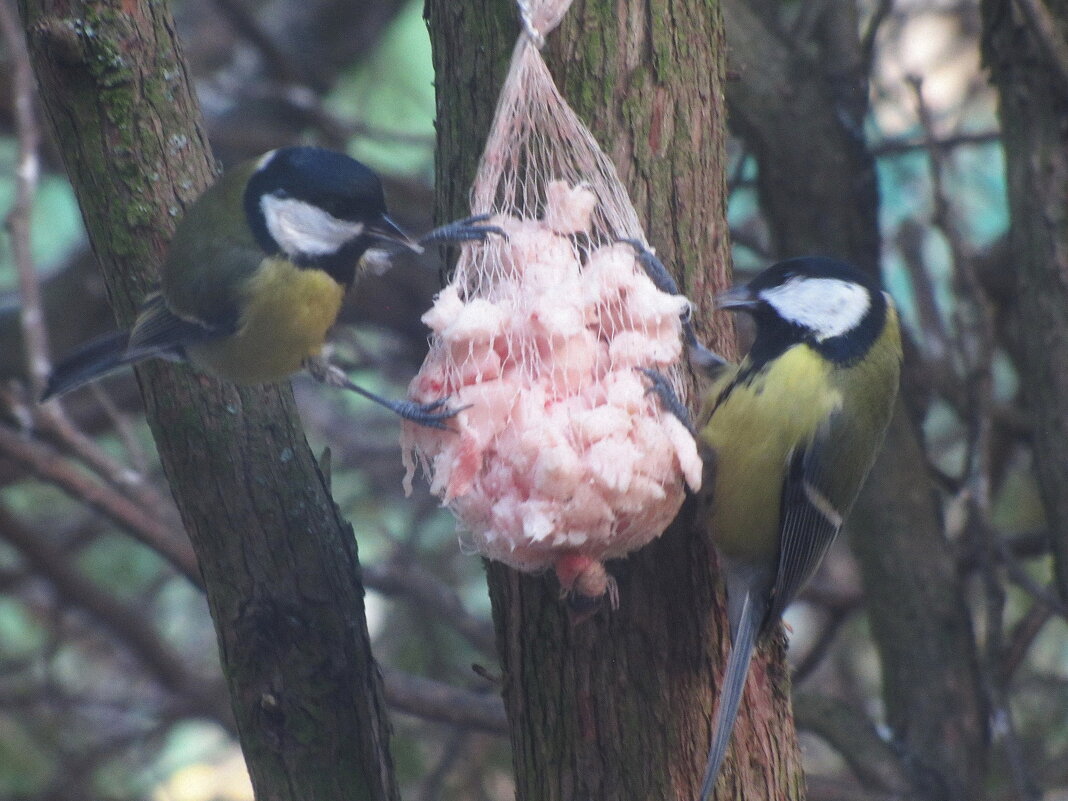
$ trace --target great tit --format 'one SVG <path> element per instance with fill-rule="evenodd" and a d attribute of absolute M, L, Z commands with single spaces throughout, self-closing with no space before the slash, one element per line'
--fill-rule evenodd
<path fill-rule="evenodd" d="M 694 364 L 713 377 L 694 428 L 707 473 L 699 499 L 699 517 L 720 554 L 725 579 L 732 646 L 723 680 L 700 797 L 708 801 L 727 750 L 757 639 L 769 633 L 822 560 L 853 504 L 882 443 L 898 389 L 902 352 L 898 318 L 893 302 L 872 279 L 841 261 L 811 257 L 782 261 L 715 299 L 718 308 L 749 313 L 755 324 L 755 338 L 748 354 L 739 365 L 728 365 L 698 344 L 688 322 L 683 326 Z M 653 387 L 676 414 L 686 414 L 662 377 L 653 375 Z M 674 284 L 664 267 L 647 255 L 642 261 L 657 281 Z"/>
<path fill-rule="evenodd" d="M 85 344 L 56 365 L 41 400 L 75 389 L 119 367 L 155 357 L 185 362 L 240 385 L 278 382 L 304 367 L 320 381 L 353 390 L 416 422 L 439 427 L 455 412 L 445 407 L 445 399 L 425 406 L 386 400 L 359 387 L 318 358 L 328 332 L 336 320 L 346 291 L 353 285 L 365 252 L 378 243 L 396 243 L 418 252 L 423 250 L 388 217 L 381 181 L 372 169 L 342 154 L 315 147 L 284 147 L 242 164 L 227 172 L 191 205 L 176 230 L 160 272 L 160 287 L 144 300 L 132 329 L 109 334 Z M 436 230 L 420 241 L 425 243 L 480 238 L 486 231 L 474 217 Z"/>
<path fill-rule="evenodd" d="M 895 305 L 874 280 L 842 262 L 824 258 L 797 258 L 775 264 L 748 283 L 717 297 L 718 308 L 748 312 L 755 324 L 755 338 L 749 353 L 736 368 L 722 371 L 705 397 L 697 425 L 699 444 L 710 466 L 711 482 L 706 488 L 708 531 L 721 554 L 726 586 L 732 646 L 724 676 L 700 798 L 708 801 L 727 749 L 757 638 L 769 632 L 818 566 L 849 513 L 885 436 L 898 388 L 903 348 Z"/>

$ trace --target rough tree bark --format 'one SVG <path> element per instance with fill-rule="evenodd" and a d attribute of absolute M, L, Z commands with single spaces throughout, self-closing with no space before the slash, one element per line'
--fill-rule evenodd
<path fill-rule="evenodd" d="M 1068 4 L 1061 1 L 1042 3 L 1013 3 L 1006 0 L 988 0 L 982 5 L 984 25 L 984 56 L 998 90 L 1011 217 L 1010 244 L 1015 269 L 1016 315 L 1024 367 L 1020 377 L 1034 423 L 1033 445 L 1036 469 L 1049 525 L 1061 598 L 1068 601 L 1068 454 Z"/>
<path fill-rule="evenodd" d="M 618 579 L 622 606 L 572 627 L 551 579 L 522 575 L 496 564 L 488 567 L 519 798 L 539 801 L 609 799 L 614 801 L 693 798 L 698 788 L 708 743 L 710 718 L 728 637 L 710 544 L 691 533 L 685 508 L 679 522 L 655 543 L 609 568 Z M 725 210 L 723 67 L 723 34 L 718 5 L 698 1 L 634 3 L 617 0 L 576 2 L 561 27 L 548 38 L 547 57 L 559 86 L 613 159 L 660 256 L 682 275 L 707 343 L 724 353 L 733 352 L 730 328 L 711 328 L 710 294 L 726 285 L 729 259 Z M 430 0 L 427 5 L 438 83 L 439 191 L 444 218 L 467 213 L 466 196 L 518 28 L 511 4 Z M 757 658 L 735 735 L 736 748 L 721 780 L 722 798 L 793 799 L 801 796 L 803 783 L 788 704 L 788 680 L 780 641 Z"/>
<path fill-rule="evenodd" d="M 872 634 L 880 654 L 887 719 L 900 746 L 902 768 L 921 797 L 928 799 L 970 799 L 978 794 L 987 752 L 986 713 L 970 619 L 949 545 L 943 534 L 933 486 L 915 479 L 927 472 L 918 434 L 900 401 L 883 450 L 847 525 L 863 574 Z M 768 24 L 775 12 L 759 14 L 758 4 L 741 0 L 724 0 L 732 69 L 740 78 L 727 86 L 732 123 L 757 156 L 761 203 L 778 257 L 817 253 L 834 255 L 878 275 L 880 258 L 875 165 L 863 139 L 863 121 L 867 111 L 867 77 L 854 4 L 828 5 L 813 26 L 812 41 L 794 41 Z M 822 720 L 815 727 L 825 728 L 832 723 Z"/>
<path fill-rule="evenodd" d="M 341 518 L 300 428 L 289 385 L 240 390 L 175 367 L 151 363 L 138 371 L 147 413 L 177 505 L 198 555 L 241 741 L 259 799 L 396 799 L 380 679 L 370 655 L 355 542 L 350 526 Z M 82 209 L 83 216 L 121 322 L 130 323 L 136 303 L 149 285 L 180 211 L 212 180 L 213 164 L 166 4 L 136 0 L 22 0 L 21 9 L 44 103 Z"/>

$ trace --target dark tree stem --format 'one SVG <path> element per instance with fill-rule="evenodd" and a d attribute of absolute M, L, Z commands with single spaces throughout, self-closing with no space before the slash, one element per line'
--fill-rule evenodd
<path fill-rule="evenodd" d="M 288 385 L 239 390 L 181 369 L 151 363 L 138 371 L 147 414 L 174 497 L 197 556 L 215 626 L 237 726 L 256 793 L 260 799 L 396 799 L 397 795 L 388 748 L 389 733 L 379 673 L 370 655 L 355 539 L 334 505 L 301 430 Z M 129 0 L 22 0 L 21 10 L 43 100 L 120 321 L 128 323 L 153 277 L 177 217 L 213 178 L 213 164 L 167 5 Z"/>
<path fill-rule="evenodd" d="M 692 510 L 686 507 L 678 523 L 654 543 L 609 568 L 619 580 L 621 606 L 573 626 L 551 578 L 522 575 L 495 563 L 489 566 L 489 585 L 504 675 L 504 696 L 512 740 L 518 797 L 527 801 L 610 799 L 617 801 L 693 798 L 699 785 L 708 743 L 710 719 L 727 642 L 710 543 L 692 531 Z M 613 0 L 576 1 L 558 30 L 549 35 L 545 54 L 560 88 L 612 158 L 643 221 L 648 238 L 694 299 L 703 339 L 719 352 L 733 353 L 733 332 L 722 324 L 712 327 L 711 294 L 727 285 L 729 257 L 725 209 L 723 31 L 718 6 L 701 2 L 624 3 Z M 467 214 L 466 197 L 517 31 L 516 15 L 509 5 L 430 0 L 428 14 L 438 81 L 439 193 L 443 219 Z M 738 747 L 726 773 L 729 797 L 799 798 L 803 785 L 788 704 L 788 681 L 779 645 L 758 657 L 735 738 Z"/>

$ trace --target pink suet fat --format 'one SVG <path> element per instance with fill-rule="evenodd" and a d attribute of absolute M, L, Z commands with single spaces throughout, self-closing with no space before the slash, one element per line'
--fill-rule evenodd
<path fill-rule="evenodd" d="M 495 248 L 493 278 L 476 286 L 446 285 L 423 319 L 433 333 L 430 352 L 410 387 L 409 398 L 423 404 L 447 396 L 452 407 L 464 407 L 447 432 L 404 423 L 402 438 L 408 492 L 417 463 L 423 466 L 433 491 L 452 511 L 479 553 L 529 573 L 554 568 L 564 591 L 597 597 L 615 590 L 601 563 L 623 556 L 658 537 L 679 510 L 687 486 L 696 491 L 701 483 L 701 462 L 691 432 L 648 391 L 648 379 L 638 368 L 668 371 L 681 357 L 680 317 L 686 310 L 686 299 L 659 291 L 644 273 L 630 244 L 606 244 L 588 251 L 583 240 L 596 210 L 597 198 L 588 188 L 550 181 L 541 219 L 493 218 L 508 237 L 477 246 Z"/>

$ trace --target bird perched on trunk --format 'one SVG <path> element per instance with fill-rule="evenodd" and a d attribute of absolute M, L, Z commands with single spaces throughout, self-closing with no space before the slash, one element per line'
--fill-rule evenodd
<path fill-rule="evenodd" d="M 410 239 L 388 216 L 381 181 L 373 170 L 345 155 L 314 147 L 284 147 L 232 168 L 192 204 L 177 227 L 161 270 L 159 289 L 146 298 L 131 330 L 111 333 L 85 344 L 55 366 L 42 400 L 67 392 L 125 365 L 152 358 L 187 361 L 204 371 L 242 385 L 278 382 L 306 366 L 314 377 L 328 384 L 353 390 L 415 422 L 442 428 L 452 413 L 442 400 L 426 405 L 386 400 L 350 382 L 340 370 L 324 363 L 319 356 L 328 332 L 336 320 L 345 294 L 355 283 L 363 255 L 373 246 L 395 244 L 420 252 L 423 244 L 479 238 L 494 230 L 474 218 L 438 228 L 418 243 Z"/>
<path fill-rule="evenodd" d="M 755 324 L 755 340 L 740 365 L 728 365 L 700 346 L 686 325 L 692 360 L 712 376 L 694 430 L 705 462 L 706 480 L 701 491 L 701 521 L 719 552 L 725 580 L 732 646 L 722 681 L 700 800 L 708 801 L 727 750 L 754 649 L 760 637 L 773 629 L 785 610 L 817 568 L 852 507 L 883 440 L 898 388 L 902 351 L 898 317 L 893 303 L 872 278 L 835 259 L 810 257 L 785 260 L 765 270 L 748 283 L 716 297 L 718 308 L 749 313 Z M 663 380 L 653 375 L 653 387 L 676 413 L 686 414 Z M 648 257 L 643 262 L 655 280 L 672 282 L 663 266 Z"/>

